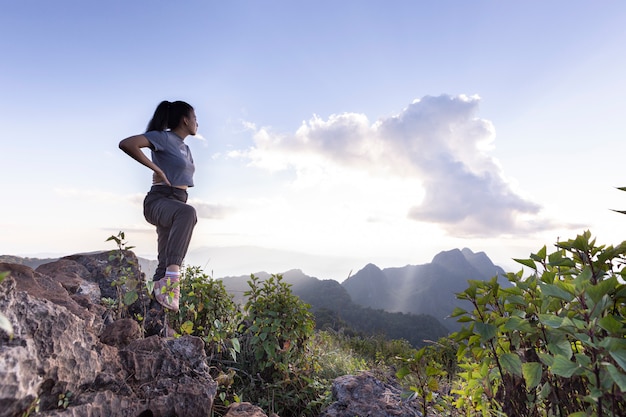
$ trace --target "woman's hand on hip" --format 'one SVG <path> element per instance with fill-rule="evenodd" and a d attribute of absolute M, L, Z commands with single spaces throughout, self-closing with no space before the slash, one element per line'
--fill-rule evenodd
<path fill-rule="evenodd" d="M 171 186 L 170 182 L 163 171 L 161 170 L 156 171 L 156 169 L 153 173 L 153 184 L 159 184 L 164 183 L 169 186 Z"/>

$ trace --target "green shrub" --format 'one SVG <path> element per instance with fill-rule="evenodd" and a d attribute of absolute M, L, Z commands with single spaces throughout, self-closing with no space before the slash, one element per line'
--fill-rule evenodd
<path fill-rule="evenodd" d="M 513 287 L 501 288 L 495 277 L 489 282 L 471 281 L 469 287 L 458 298 L 470 301 L 474 307 L 472 311 L 458 309 L 452 314 L 468 325 L 454 335 L 459 344 L 458 356 L 462 370 L 457 389 L 457 406 L 467 411 L 468 415 L 496 412 L 520 416 L 593 416 L 626 415 L 626 293 L 624 263 L 626 259 L 626 241 L 615 247 L 596 244 L 588 231 L 572 240 L 557 243 L 555 252 L 548 254 L 545 246 L 530 258 L 517 261 L 533 272 L 523 279 L 523 271 L 506 274 Z"/>
<path fill-rule="evenodd" d="M 180 300 L 178 312 L 168 312 L 169 321 L 172 327 L 180 334 L 187 334 L 201 337 L 206 343 L 207 353 L 210 359 L 219 361 L 224 359 L 224 352 L 228 352 L 231 359 L 236 362 L 239 349 L 239 342 L 237 338 L 237 326 L 241 319 L 240 313 L 230 294 L 226 290 L 222 281 L 213 279 L 206 274 L 198 267 L 186 267 L 180 279 Z"/>
<path fill-rule="evenodd" d="M 135 247 L 129 246 L 125 239 L 125 233 L 121 230 L 117 235 L 113 235 L 106 239 L 106 241 L 114 241 L 118 248 L 109 252 L 108 264 L 105 271 L 109 276 L 115 277 L 111 284 L 116 290 L 116 298 L 103 298 L 102 303 L 111 313 L 114 319 L 129 317 L 129 307 L 133 304 L 141 297 L 151 296 L 152 288 L 143 288 L 146 284 L 145 280 L 132 271 L 137 266 L 136 262 L 128 258 L 126 253 Z M 134 318 L 141 322 L 146 313 L 144 311 Z"/>
<path fill-rule="evenodd" d="M 451 338 L 441 338 L 438 342 L 434 342 L 418 350 L 406 351 L 399 354 L 396 358 L 400 365 L 396 375 L 401 384 L 409 393 L 406 400 L 414 400 L 418 401 L 424 417 L 428 417 L 430 409 L 434 409 L 438 412 L 446 412 L 446 415 L 451 415 L 452 407 L 451 390 L 452 382 L 456 377 L 458 369 L 456 358 L 457 345 Z"/>
<path fill-rule="evenodd" d="M 243 333 L 247 350 L 254 353 L 254 366 L 250 371 L 254 374 L 258 373 L 267 381 L 281 378 L 290 365 L 304 364 L 306 359 L 303 354 L 305 344 L 313 334 L 314 326 L 313 317 L 309 310 L 310 306 L 291 293 L 290 285 L 282 281 L 282 275 L 274 275 L 262 282 L 253 275 L 248 283 L 251 289 L 244 294 L 248 299 L 244 307 L 246 326 Z"/>
<path fill-rule="evenodd" d="M 283 415 L 315 415 L 319 410 L 317 404 L 323 402 L 325 387 L 313 377 L 317 367 L 316 358 L 309 354 L 308 343 L 314 332 L 314 321 L 307 305 L 291 292 L 290 285 L 282 281 L 282 275 L 274 275 L 262 282 L 252 274 L 248 283 L 250 290 L 245 293 L 247 301 L 244 307 L 244 323 L 241 336 L 241 352 L 239 363 L 246 376 L 242 381 L 246 398 L 258 404 L 267 410 Z"/>

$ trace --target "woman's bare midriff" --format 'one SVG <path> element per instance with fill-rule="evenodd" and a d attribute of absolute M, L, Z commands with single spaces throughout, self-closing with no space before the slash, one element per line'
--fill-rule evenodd
<path fill-rule="evenodd" d="M 188 188 L 188 186 L 184 185 L 174 185 L 176 186 L 172 186 L 172 187 L 184 190 L 187 190 Z M 160 186 L 162 185 L 164 186 L 168 184 L 162 183 L 153 183 L 153 185 L 158 186 L 156 185 Z"/>

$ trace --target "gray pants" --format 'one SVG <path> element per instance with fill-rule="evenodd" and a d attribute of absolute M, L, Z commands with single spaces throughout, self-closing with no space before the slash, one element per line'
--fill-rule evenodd
<path fill-rule="evenodd" d="M 144 216 L 148 222 L 156 226 L 158 241 L 158 265 L 153 280 L 158 280 L 165 276 L 167 265 L 182 265 L 184 259 L 188 249 L 194 227 L 197 221 L 196 211 L 193 207 L 187 204 L 187 191 L 173 187 L 161 185 L 154 185 L 144 199 Z"/>

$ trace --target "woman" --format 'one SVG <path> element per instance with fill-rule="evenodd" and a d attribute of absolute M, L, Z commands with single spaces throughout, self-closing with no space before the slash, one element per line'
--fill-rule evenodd
<path fill-rule="evenodd" d="M 169 102 L 164 100 L 157 107 L 145 133 L 126 138 L 119 143 L 119 148 L 137 161 L 153 171 L 153 185 L 144 200 L 144 215 L 147 221 L 156 226 L 158 238 L 158 266 L 153 278 L 155 298 L 163 306 L 176 312 L 179 308 L 179 293 L 180 268 L 186 254 L 194 227 L 197 221 L 195 209 L 187 203 L 187 188 L 193 186 L 193 175 L 195 168 L 189 147 L 183 142 L 187 135 L 196 135 L 198 125 L 193 107 L 182 101 Z M 152 158 L 148 159 L 141 148 L 150 148 Z"/>

